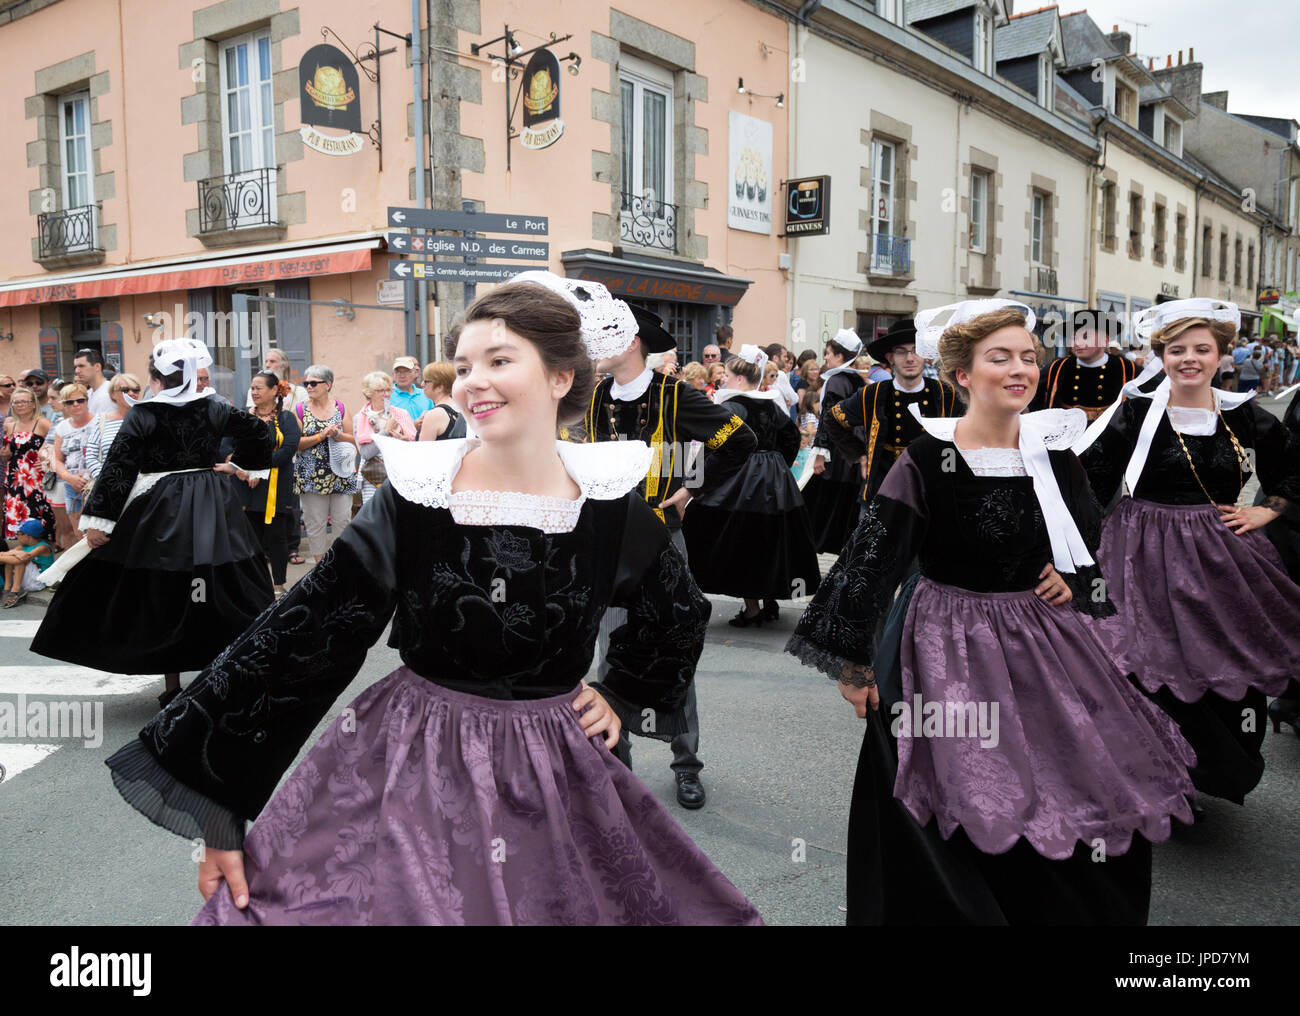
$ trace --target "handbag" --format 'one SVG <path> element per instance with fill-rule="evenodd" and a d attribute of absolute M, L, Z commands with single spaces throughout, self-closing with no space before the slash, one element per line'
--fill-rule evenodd
<path fill-rule="evenodd" d="M 383 484 L 387 478 L 386 468 L 381 455 L 376 455 L 364 461 L 360 469 L 361 477 L 373 486 L 377 487 Z"/>

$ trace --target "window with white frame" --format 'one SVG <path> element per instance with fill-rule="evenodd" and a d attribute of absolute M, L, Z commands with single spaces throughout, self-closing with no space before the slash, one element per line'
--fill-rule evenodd
<path fill-rule="evenodd" d="M 1172 118 L 1166 113 L 1164 120 L 1164 147 L 1174 155 L 1181 156 L 1181 127 L 1178 121 Z"/>
<path fill-rule="evenodd" d="M 990 62 L 988 58 L 988 53 L 991 36 L 989 17 L 981 10 L 977 10 L 975 15 L 974 38 L 972 54 L 972 62 L 975 69 L 988 74 Z"/>
<path fill-rule="evenodd" d="M 673 202 L 672 115 L 673 88 L 671 72 L 623 54 L 620 59 L 622 210 L 632 213 L 634 202 L 645 205 L 643 213 L 656 220 L 663 217 L 662 205 Z"/>
<path fill-rule="evenodd" d="M 1039 65 L 1038 94 L 1038 104 L 1049 111 L 1054 110 L 1054 98 L 1055 84 L 1054 79 L 1055 67 L 1050 53 L 1046 53 L 1040 56 Z"/>
<path fill-rule="evenodd" d="M 94 180 L 89 119 L 89 92 L 78 92 L 61 97 L 59 105 L 61 177 L 63 206 L 65 210 L 94 204 Z"/>
<path fill-rule="evenodd" d="M 876 0 L 876 13 L 881 17 L 895 24 L 904 25 L 904 0 Z"/>
<path fill-rule="evenodd" d="M 892 248 L 894 233 L 894 209 L 896 146 L 891 141 L 872 139 L 872 204 L 871 221 L 874 240 L 872 251 L 872 270 L 892 270 Z"/>
<path fill-rule="evenodd" d="M 971 175 L 970 195 L 969 246 L 972 251 L 982 253 L 986 251 L 987 235 L 988 201 L 989 182 L 987 173 L 975 171 Z"/>
<path fill-rule="evenodd" d="M 227 176 L 274 168 L 274 107 L 273 103 L 270 34 L 264 31 L 252 33 L 226 42 L 221 47 L 220 74 L 224 163 Z"/>
<path fill-rule="evenodd" d="M 1035 264 L 1043 264 L 1045 251 L 1044 242 L 1044 235 L 1046 219 L 1046 195 L 1040 192 L 1034 192 L 1032 199 L 1031 220 L 1031 261 Z"/>

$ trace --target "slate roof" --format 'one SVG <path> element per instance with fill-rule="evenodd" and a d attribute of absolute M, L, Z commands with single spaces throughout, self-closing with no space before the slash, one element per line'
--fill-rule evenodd
<path fill-rule="evenodd" d="M 1046 50 L 1052 38 L 1057 16 L 1056 8 L 1052 7 L 1024 15 L 1013 17 L 1008 24 L 997 28 L 995 34 L 995 61 L 1011 60 L 1040 54 Z"/>

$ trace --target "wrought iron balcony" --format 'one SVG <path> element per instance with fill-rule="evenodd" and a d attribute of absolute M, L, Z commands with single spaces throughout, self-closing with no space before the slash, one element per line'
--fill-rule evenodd
<path fill-rule="evenodd" d="M 277 169 L 265 168 L 206 179 L 198 181 L 199 211 L 199 230 L 200 234 L 262 226 L 280 225 L 276 219 L 276 189 Z"/>
<path fill-rule="evenodd" d="M 79 253 L 98 252 L 96 229 L 96 205 L 87 205 L 56 212 L 38 214 L 39 258 L 44 259 Z"/>
<path fill-rule="evenodd" d="M 912 267 L 910 252 L 910 238 L 886 234 L 867 234 L 869 265 L 869 272 L 877 274 L 910 274 Z"/>
<path fill-rule="evenodd" d="M 657 200 L 651 191 L 642 195 L 621 192 L 620 241 L 648 248 L 664 250 L 673 253 L 678 253 L 676 222 L 677 209 L 675 205 Z"/>
<path fill-rule="evenodd" d="M 1058 294 L 1058 282 L 1057 273 L 1055 269 L 1035 265 L 1032 269 L 1032 290 L 1037 293 L 1054 296 Z"/>

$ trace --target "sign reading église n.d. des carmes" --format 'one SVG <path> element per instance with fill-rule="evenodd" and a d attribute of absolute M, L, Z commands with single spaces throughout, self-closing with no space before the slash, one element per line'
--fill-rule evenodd
<path fill-rule="evenodd" d="M 302 126 L 301 133 L 305 144 L 317 151 L 330 155 L 350 155 L 360 151 L 362 147 L 359 74 L 350 57 L 333 45 L 321 44 L 308 49 L 299 64 L 300 102 Z M 328 134 L 314 128 L 342 129 L 344 134 Z"/>

